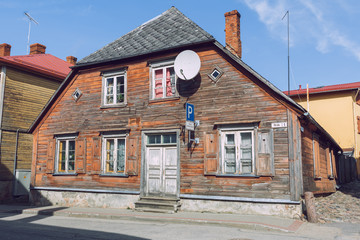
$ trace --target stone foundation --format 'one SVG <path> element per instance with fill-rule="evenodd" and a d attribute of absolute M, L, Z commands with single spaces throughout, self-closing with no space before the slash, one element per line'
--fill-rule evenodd
<path fill-rule="evenodd" d="M 139 199 L 139 195 L 121 194 L 102 193 L 82 192 L 61 191 L 41 190 L 31 190 L 31 194 L 30 201 L 32 205 L 41 206 L 54 205 L 68 207 L 88 207 L 111 208 L 134 208 L 134 203 Z"/>
<path fill-rule="evenodd" d="M 246 202 L 230 201 L 208 200 L 181 199 L 181 211 L 211 212 L 218 213 L 231 213 L 235 214 L 256 215 L 267 215 L 299 219 L 302 214 L 302 204 L 271 203 L 264 203 Z"/>
<path fill-rule="evenodd" d="M 103 193 L 66 191 L 52 190 L 31 190 L 31 195 L 30 200 L 32 205 L 41 206 L 54 205 L 68 207 L 88 207 L 111 208 L 127 208 L 134 209 L 135 205 L 139 198 L 139 195 L 135 194 Z M 248 202 L 234 201 L 210 200 L 180 199 L 181 204 L 180 211 L 206 212 L 221 213 L 243 214 L 248 215 L 267 215 L 299 219 L 302 214 L 302 204 L 278 203 L 266 203 Z"/>

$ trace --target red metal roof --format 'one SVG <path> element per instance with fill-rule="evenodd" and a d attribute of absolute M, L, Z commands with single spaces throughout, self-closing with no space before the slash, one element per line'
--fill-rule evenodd
<path fill-rule="evenodd" d="M 333 85 L 317 87 L 313 88 L 309 88 L 309 94 L 322 93 L 338 91 L 342 91 L 356 89 L 360 88 L 360 82 L 353 82 L 355 83 L 350 83 Z M 303 89 L 291 90 L 289 96 L 296 95 L 303 95 L 307 93 L 306 87 L 305 89 Z M 288 91 L 284 91 L 284 93 L 288 95 Z"/>
<path fill-rule="evenodd" d="M 71 64 L 65 61 L 50 54 L 31 54 L 33 55 L 28 55 L 10 56 L 0 57 L 0 63 L 3 63 L 17 67 L 25 68 L 25 69 L 37 72 L 58 78 L 64 79 L 70 71 Z"/>

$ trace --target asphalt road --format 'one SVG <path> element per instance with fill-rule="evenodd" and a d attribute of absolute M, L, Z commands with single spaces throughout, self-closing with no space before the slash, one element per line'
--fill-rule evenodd
<path fill-rule="evenodd" d="M 133 240 L 156 239 L 164 239 L 168 240 L 175 239 L 194 239 L 201 240 L 222 239 L 226 240 L 275 239 L 291 239 L 342 239 L 338 232 L 331 233 L 324 229 L 325 235 L 314 229 L 307 229 L 301 233 L 293 233 L 265 232 L 241 229 L 235 227 L 210 224 L 182 224 L 165 222 L 143 221 L 110 220 L 93 218 L 80 218 L 38 215 L 20 214 L 0 214 L 0 239 L 5 240 L 9 239 L 14 240 L 33 240 L 82 239 L 86 240 L 99 239 L 122 239 Z"/>

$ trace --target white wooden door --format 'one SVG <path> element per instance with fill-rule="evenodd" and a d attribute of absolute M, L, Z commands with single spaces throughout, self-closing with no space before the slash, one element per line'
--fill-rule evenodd
<path fill-rule="evenodd" d="M 147 170 L 146 179 L 146 195 L 151 196 L 176 196 L 177 192 L 178 173 L 177 164 L 177 146 L 152 146 L 147 148 L 146 153 Z"/>

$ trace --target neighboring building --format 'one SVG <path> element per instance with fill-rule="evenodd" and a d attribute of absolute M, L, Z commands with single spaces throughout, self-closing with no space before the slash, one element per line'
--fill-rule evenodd
<path fill-rule="evenodd" d="M 342 150 L 331 137 L 303 108 L 258 74 L 241 60 L 240 15 L 236 10 L 226 13 L 226 47 L 224 47 L 209 34 L 173 7 L 167 11 L 78 62 L 33 124 L 30 129 L 34 136 L 34 155 L 32 167 L 31 192 L 32 202 L 39 205 L 52 204 L 71 206 L 91 206 L 145 210 L 152 208 L 176 211 L 181 204 L 181 210 L 272 214 L 284 216 L 299 216 L 301 212 L 301 196 L 303 191 L 326 192 L 336 191 L 332 166 L 337 152 Z M 200 58 L 201 66 L 199 75 L 190 80 L 182 80 L 175 75 L 174 60 L 183 50 L 193 50 Z M 192 136 L 185 127 L 186 103 L 194 104 L 195 119 L 200 121 Z"/>
<path fill-rule="evenodd" d="M 338 84 L 313 88 L 309 88 L 309 101 L 307 101 L 307 89 L 300 89 L 290 91 L 290 97 L 306 109 L 309 107 L 308 112 L 322 125 L 326 131 L 330 133 L 343 150 L 346 155 L 354 157 L 357 163 L 357 176 L 360 180 L 360 108 L 360 97 L 359 93 L 360 87 L 360 82 L 353 82 L 355 83 Z"/>
<path fill-rule="evenodd" d="M 11 201 L 13 196 L 17 196 L 28 194 L 30 179 L 30 173 L 32 157 L 32 144 L 33 140 L 32 135 L 27 133 L 28 129 L 39 114 L 50 98 L 70 71 L 69 67 L 75 64 L 75 62 L 69 63 L 58 58 L 50 54 L 45 54 L 46 46 L 39 44 L 32 44 L 30 47 L 30 55 L 10 56 L 11 46 L 5 43 L 0 45 L 0 128 L 0 151 L 0 202 Z M 75 60 L 72 56 L 69 60 Z"/>

